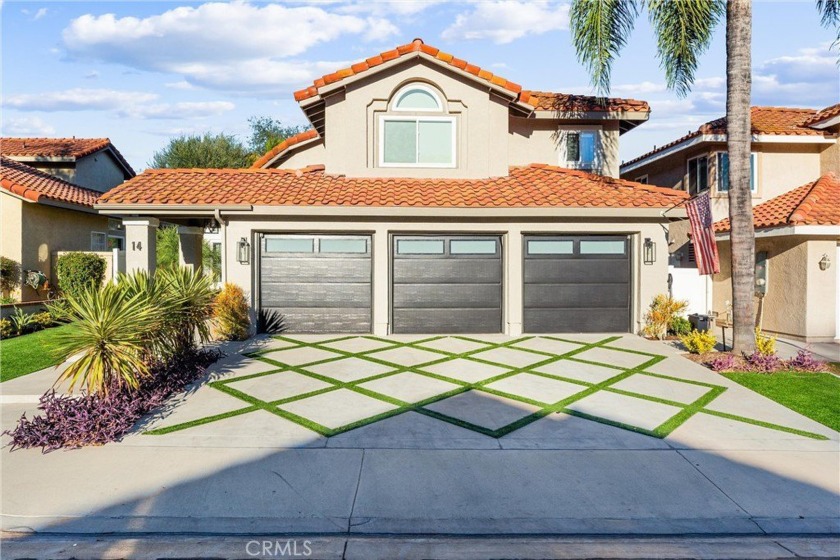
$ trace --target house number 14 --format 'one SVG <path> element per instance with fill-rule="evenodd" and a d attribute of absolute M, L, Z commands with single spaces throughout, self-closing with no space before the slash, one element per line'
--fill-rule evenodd
<path fill-rule="evenodd" d="M 135 251 L 142 251 L 142 242 L 132 242 L 132 250 Z"/>

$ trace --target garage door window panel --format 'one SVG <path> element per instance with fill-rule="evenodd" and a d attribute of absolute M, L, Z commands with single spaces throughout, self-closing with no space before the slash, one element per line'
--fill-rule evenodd
<path fill-rule="evenodd" d="M 314 238 L 287 238 L 267 237 L 265 243 L 265 249 L 266 253 L 314 253 L 315 243 Z"/>
<path fill-rule="evenodd" d="M 496 240 L 473 240 L 459 239 L 450 241 L 450 254 L 455 255 L 496 255 L 498 250 L 498 244 Z"/>

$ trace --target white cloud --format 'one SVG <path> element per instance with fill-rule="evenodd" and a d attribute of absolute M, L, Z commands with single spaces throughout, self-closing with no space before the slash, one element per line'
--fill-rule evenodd
<path fill-rule="evenodd" d="M 255 88 L 275 91 L 290 84 L 298 85 L 314 77 L 319 66 L 327 64 L 329 69 L 336 69 L 335 63 L 313 63 L 297 58 L 314 46 L 348 35 L 355 35 L 366 41 L 378 41 L 398 33 L 397 27 L 387 19 L 330 12 L 319 6 L 285 6 L 274 4 L 258 6 L 239 1 L 231 3 L 210 2 L 194 7 L 179 7 L 145 18 L 127 17 L 117 18 L 114 14 L 96 15 L 87 14 L 73 20 L 63 32 L 64 45 L 71 56 L 120 64 L 139 70 L 180 74 L 186 82 L 206 87 L 249 92 Z"/>
<path fill-rule="evenodd" d="M 172 89 L 181 90 L 188 90 L 196 88 L 191 84 L 185 80 L 181 80 L 181 81 L 165 83 L 165 87 Z"/>
<path fill-rule="evenodd" d="M 46 16 L 48 12 L 48 8 L 41 8 L 37 10 L 32 19 L 36 21 Z"/>
<path fill-rule="evenodd" d="M 100 76 L 99 72 L 94 70 L 87 73 L 84 76 L 85 79 L 96 79 Z"/>
<path fill-rule="evenodd" d="M 823 106 L 836 103 L 840 78 L 840 73 L 835 55 L 830 49 L 829 43 L 819 47 L 800 49 L 796 54 L 774 58 L 766 61 L 755 68 L 753 76 L 753 101 L 757 104 L 765 104 L 799 106 Z"/>
<path fill-rule="evenodd" d="M 535 1 L 529 2 L 514 0 L 503 0 L 492 2 L 480 2 L 471 11 L 459 14 L 453 24 L 442 32 L 442 37 L 446 40 L 465 40 L 488 39 L 498 44 L 505 44 L 528 35 L 538 35 L 551 31 L 568 29 L 569 19 L 569 5 L 545 1 Z"/>
<path fill-rule="evenodd" d="M 358 14 L 362 13 L 379 15 L 380 16 L 387 16 L 391 15 L 399 17 L 403 17 L 414 16 L 434 6 L 441 4 L 444 0 L 364 0 L 355 2 L 343 3 L 335 11 L 350 14 Z M 325 4 L 320 1 L 318 4 Z"/>
<path fill-rule="evenodd" d="M 53 136 L 56 132 L 54 127 L 39 117 L 31 117 L 25 116 L 23 117 L 12 117 L 5 121 L 2 127 L 2 134 L 8 136 L 23 136 L 27 137 L 46 136 Z"/>
<path fill-rule="evenodd" d="M 74 88 L 62 91 L 53 91 L 45 93 L 8 95 L 4 101 L 5 106 L 22 110 L 43 111 L 105 110 L 116 109 L 127 106 L 145 103 L 155 100 L 158 96 L 151 93 L 131 91 L 123 91 L 107 89 L 96 89 Z"/>
<path fill-rule="evenodd" d="M 164 103 L 126 107 L 117 111 L 120 115 L 137 118 L 150 119 L 189 119 L 216 116 L 234 109 L 235 104 L 225 101 L 215 101 L 213 102 L 190 102 Z"/>

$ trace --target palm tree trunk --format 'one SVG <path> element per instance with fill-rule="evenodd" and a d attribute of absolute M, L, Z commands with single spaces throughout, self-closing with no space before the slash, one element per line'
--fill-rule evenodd
<path fill-rule="evenodd" d="M 728 0 L 726 17 L 727 89 L 726 109 L 727 121 L 727 148 L 729 156 L 729 212 L 731 227 L 731 258 L 734 346 L 732 351 L 750 353 L 754 350 L 754 314 L 755 240 L 750 183 L 751 120 L 750 115 L 751 80 L 751 29 L 752 17 L 750 0 Z"/>

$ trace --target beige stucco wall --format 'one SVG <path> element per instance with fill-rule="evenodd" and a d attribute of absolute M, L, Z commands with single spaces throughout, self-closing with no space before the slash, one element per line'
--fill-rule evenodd
<path fill-rule="evenodd" d="M 505 267 L 503 316 L 506 334 L 516 335 L 522 333 L 522 235 L 530 233 L 585 233 L 630 234 L 633 253 L 633 323 L 635 332 L 641 328 L 643 313 L 655 294 L 667 292 L 667 248 L 662 227 L 658 222 L 623 222 L 613 219 L 594 219 L 581 220 L 543 219 L 524 222 L 516 221 L 470 219 L 450 214 L 449 217 L 403 220 L 378 217 L 369 219 L 340 217 L 317 220 L 310 217 L 262 217 L 244 218 L 232 217 L 222 233 L 223 244 L 223 280 L 240 285 L 247 293 L 253 310 L 257 304 L 255 294 L 257 279 L 255 274 L 260 232 L 288 233 L 305 232 L 365 233 L 373 235 L 373 273 L 374 281 L 373 312 L 374 334 L 389 333 L 390 323 L 389 297 L 390 289 L 390 235 L 397 233 L 432 233 L 437 232 L 492 233 L 502 235 Z M 243 237 L 249 239 L 254 252 L 251 264 L 240 264 L 237 260 L 236 242 Z M 646 237 L 656 241 L 657 253 L 656 263 L 644 266 L 641 258 L 642 244 Z"/>
<path fill-rule="evenodd" d="M 28 202 L 21 202 L 19 211 L 21 218 L 20 258 L 21 268 L 25 270 L 38 270 L 50 277 L 52 268 L 52 253 L 60 251 L 89 251 L 91 248 L 90 231 L 108 232 L 108 217 Z M 23 287 L 19 299 L 26 301 L 46 298 L 46 293 L 38 293 L 28 287 Z M 5 246 L 6 231 L 7 233 L 5 218 L 2 228 Z M 53 283 L 56 279 L 50 278 Z"/>
<path fill-rule="evenodd" d="M 821 271 L 818 264 L 823 254 L 834 255 L 837 239 L 819 239 L 802 236 L 780 236 L 776 237 L 760 237 L 756 239 L 756 252 L 767 251 L 768 257 L 767 292 L 762 303 L 762 327 L 765 331 L 785 336 L 812 341 L 833 341 L 836 332 L 835 317 L 837 290 L 837 276 L 833 270 Z M 719 240 L 718 245 L 721 258 L 721 273 L 714 276 L 714 311 L 725 312 L 732 298 L 731 283 L 730 244 L 728 240 Z"/>
<path fill-rule="evenodd" d="M 76 160 L 76 169 L 75 178 L 71 181 L 80 186 L 103 192 L 123 183 L 125 176 L 122 167 L 117 164 L 112 157 L 104 152 L 98 152 Z"/>
<path fill-rule="evenodd" d="M 420 59 L 412 59 L 347 85 L 347 89 L 325 96 L 326 126 L 323 141 L 298 148 L 274 166 L 296 168 L 323 163 L 327 172 L 349 176 L 482 178 L 507 175 L 509 166 L 536 163 L 565 166 L 564 150 L 558 148 L 558 140 L 566 130 L 595 130 L 599 132 L 599 157 L 595 172 L 617 177 L 619 171 L 618 148 L 619 128 L 616 120 L 595 120 L 510 117 L 509 100 L 498 96 L 473 80 Z M 455 118 L 457 135 L 456 148 L 456 164 L 455 168 L 379 167 L 379 117 L 386 114 L 410 115 L 415 114 L 441 115 L 437 113 L 394 113 L 389 111 L 388 104 L 392 97 L 402 86 L 414 82 L 426 83 L 440 92 L 445 99 L 448 115 Z"/>
<path fill-rule="evenodd" d="M 840 125 L 837 125 L 827 130 L 835 139 L 835 143 L 820 153 L 820 162 L 821 174 L 832 172 L 840 176 Z"/>
<path fill-rule="evenodd" d="M 0 238 L 0 255 L 13 260 L 19 263 L 21 260 L 21 240 L 23 228 L 21 206 L 25 203 L 18 198 L 10 195 L 4 191 L 0 191 L 0 227 L 2 228 Z M 1 295 L 14 297 L 16 299 L 20 299 L 20 290 L 16 290 L 15 292 Z"/>

